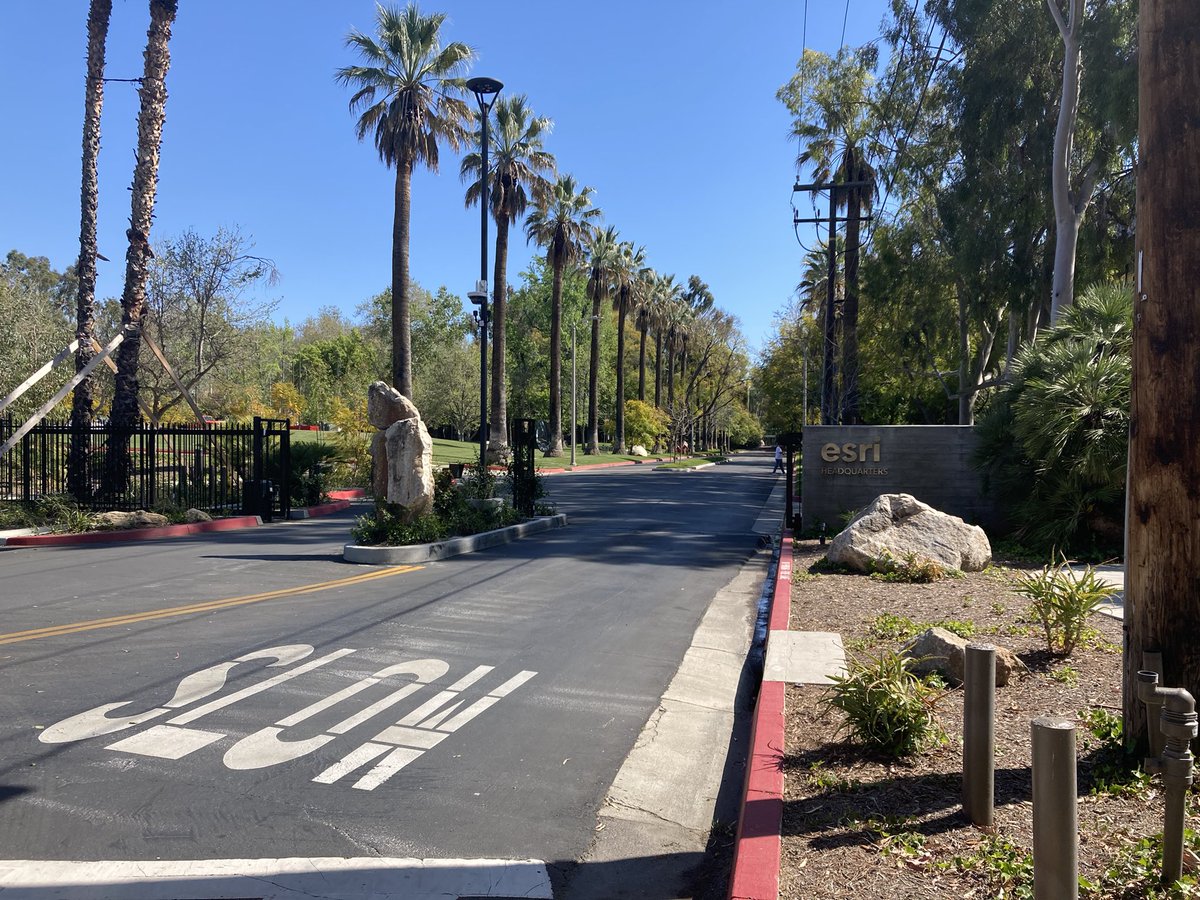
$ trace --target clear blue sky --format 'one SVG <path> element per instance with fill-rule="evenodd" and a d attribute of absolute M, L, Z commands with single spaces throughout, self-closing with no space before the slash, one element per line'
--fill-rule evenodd
<path fill-rule="evenodd" d="M 596 203 L 624 238 L 646 246 L 649 264 L 682 280 L 695 273 L 710 284 L 720 306 L 738 317 L 752 349 L 759 349 L 799 278 L 800 253 L 789 222 L 796 144 L 788 138 L 789 115 L 773 94 L 790 76 L 801 51 L 805 0 L 767 0 L 739 6 L 722 0 L 609 0 L 603 3 L 422 0 L 422 10 L 448 13 L 447 40 L 462 40 L 479 51 L 473 74 L 494 76 L 555 122 L 546 143 L 564 171 L 596 189 Z M 282 278 L 268 294 L 280 301 L 277 317 L 295 322 L 330 304 L 352 315 L 356 304 L 389 285 L 393 178 L 370 144 L 356 141 L 346 90 L 333 82 L 333 70 L 355 60 L 343 41 L 350 28 L 373 31 L 375 4 L 369 0 L 180 0 L 174 35 L 154 237 L 235 225 L 254 238 L 257 253 L 275 260 Z M 80 151 L 86 48 L 87 0 L 5 0 L 0 7 L 0 101 L 6 136 L 0 143 L 0 255 L 14 248 L 64 269 L 78 254 Z M 412 276 L 431 291 L 443 283 L 464 296 L 478 275 L 479 211 L 465 209 L 457 157 L 447 150 L 437 176 L 423 170 L 413 179 Z M 134 85 L 107 84 L 100 168 L 100 251 L 112 261 L 100 264 L 99 296 L 120 296 L 136 130 L 137 98 Z M 807 12 L 807 46 L 835 53 L 846 17 L 845 43 L 858 44 L 876 37 L 886 4 L 879 0 L 815 1 Z M 115 0 L 108 42 L 107 77 L 139 77 L 148 18 L 147 0 Z M 510 283 L 532 255 L 520 232 L 511 244 Z"/>

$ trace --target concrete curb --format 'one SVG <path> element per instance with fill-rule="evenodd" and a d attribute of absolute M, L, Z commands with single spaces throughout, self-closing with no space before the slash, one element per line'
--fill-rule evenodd
<path fill-rule="evenodd" d="M 678 473 L 688 473 L 716 466 L 718 463 L 708 462 L 693 466 L 685 467 L 671 467 L 664 465 L 659 465 L 655 467 L 653 471 L 657 472 Z"/>
<path fill-rule="evenodd" d="M 197 523 L 111 531 L 101 531 L 72 534 L 57 534 L 35 535 L 10 538 L 5 541 L 5 546 L 56 546 L 134 541 L 181 537 L 205 533 L 228 531 L 260 526 L 263 522 L 259 516 L 239 516 Z"/>
<path fill-rule="evenodd" d="M 349 508 L 351 504 L 349 499 L 335 499 L 328 503 L 318 505 L 305 508 L 294 509 L 289 512 L 288 520 L 301 520 L 331 514 Z"/>
<path fill-rule="evenodd" d="M 464 537 L 453 538 L 440 542 L 402 546 L 368 546 L 348 544 L 344 546 L 343 555 L 346 562 L 373 565 L 420 564 L 472 552 L 507 543 L 528 535 L 567 525 L 567 515 L 561 514 L 539 517 L 516 525 Z"/>
<path fill-rule="evenodd" d="M 364 489 L 346 489 L 344 490 L 335 490 L 328 493 L 331 500 L 345 500 L 366 499 L 369 493 Z"/>
<path fill-rule="evenodd" d="M 779 892 L 782 816 L 783 812 L 784 712 L 785 682 L 763 680 L 754 712 L 746 784 L 738 826 L 729 896 L 730 900 L 777 900 Z M 789 624 L 792 565 L 792 532 L 784 529 L 768 620 L 768 644 L 772 630 L 787 630 Z"/>
<path fill-rule="evenodd" d="M 668 461 L 668 457 L 648 457 L 641 459 L 620 461 L 605 463 L 579 464 L 573 467 L 567 466 L 560 468 L 537 468 L 536 473 L 542 475 L 558 475 L 598 469 L 626 466 L 635 466 Z"/>

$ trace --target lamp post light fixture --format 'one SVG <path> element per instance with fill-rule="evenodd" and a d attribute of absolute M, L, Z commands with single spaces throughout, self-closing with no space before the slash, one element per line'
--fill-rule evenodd
<path fill-rule="evenodd" d="M 484 77 L 473 77 L 466 82 L 466 87 L 475 94 L 480 110 L 481 134 L 481 163 L 480 172 L 481 246 L 480 277 L 473 291 L 467 293 L 471 303 L 480 306 L 476 314 L 480 329 L 480 364 L 481 380 L 480 403 L 480 466 L 485 468 L 488 437 L 488 421 L 487 334 L 489 318 L 488 295 L 488 244 L 487 240 L 488 200 L 488 144 L 490 111 L 503 84 L 497 80 Z"/>

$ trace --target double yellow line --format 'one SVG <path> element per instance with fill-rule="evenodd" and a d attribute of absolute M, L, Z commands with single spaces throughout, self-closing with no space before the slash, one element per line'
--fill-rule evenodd
<path fill-rule="evenodd" d="M 296 596 L 364 583 L 420 569 L 422 566 L 409 565 L 390 567 L 340 579 L 259 593 L 143 612 L 4 634 L 0 634 L 0 644 L 9 644 L 88 631 L 134 624 L 160 619 L 214 611 L 278 598 Z"/>

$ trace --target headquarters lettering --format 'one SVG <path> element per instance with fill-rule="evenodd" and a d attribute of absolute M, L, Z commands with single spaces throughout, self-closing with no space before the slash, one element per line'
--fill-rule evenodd
<path fill-rule="evenodd" d="M 881 461 L 881 448 L 879 442 L 864 444 L 851 442 L 842 444 L 832 443 L 823 444 L 820 453 L 823 463 L 857 463 L 857 465 L 821 466 L 821 475 L 878 476 L 887 476 L 888 468 L 877 466 Z M 868 462 L 874 462 L 875 466 L 860 465 Z"/>

